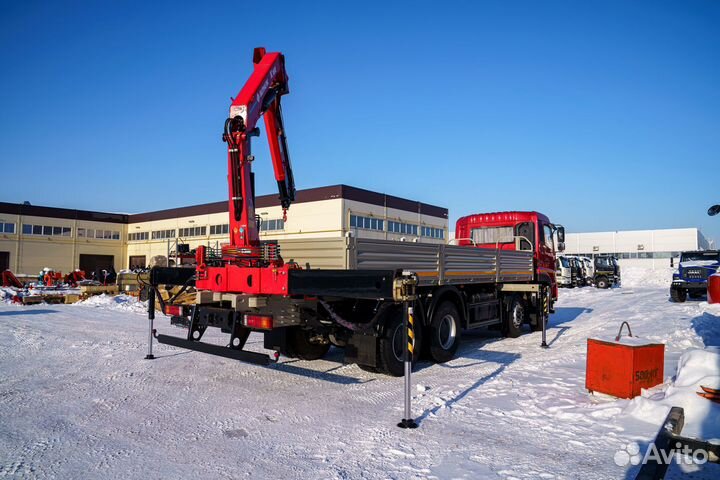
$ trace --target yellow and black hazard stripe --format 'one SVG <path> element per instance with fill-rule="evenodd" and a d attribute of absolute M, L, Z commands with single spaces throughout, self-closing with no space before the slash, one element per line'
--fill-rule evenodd
<path fill-rule="evenodd" d="M 414 348 L 415 343 L 414 322 L 414 312 L 412 307 L 408 307 L 408 329 L 407 336 L 408 334 L 407 343 L 407 347 L 409 358 L 412 359 Z"/>

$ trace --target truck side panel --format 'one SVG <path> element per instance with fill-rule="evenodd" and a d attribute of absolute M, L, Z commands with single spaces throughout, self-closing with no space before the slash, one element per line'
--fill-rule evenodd
<path fill-rule="evenodd" d="M 335 238 L 319 238 L 304 240 L 280 240 L 279 243 L 281 255 L 286 262 L 293 261 L 297 263 L 304 269 L 308 263 L 312 269 L 349 269 L 348 264 L 348 239 L 341 237 Z"/>
<path fill-rule="evenodd" d="M 323 240 L 280 240 L 281 253 L 285 259 L 292 259 L 304 267 L 308 263 L 312 269 L 321 268 L 338 268 L 360 270 L 395 270 L 402 269 L 417 272 L 421 286 L 474 284 L 480 283 L 526 282 L 533 281 L 533 256 L 531 252 L 517 251 L 501 251 L 468 247 L 354 238 L 339 238 Z"/>

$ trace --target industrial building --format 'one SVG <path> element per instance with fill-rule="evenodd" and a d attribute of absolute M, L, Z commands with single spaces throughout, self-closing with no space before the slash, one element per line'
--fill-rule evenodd
<path fill-rule="evenodd" d="M 137 214 L 118 214 L 0 202 L 0 271 L 8 268 L 20 274 L 35 274 L 45 267 L 66 271 L 78 268 L 90 272 L 112 265 L 116 270 L 147 266 L 151 258 L 159 255 L 168 257 L 176 242 L 188 243 L 192 249 L 201 244 L 218 247 L 229 241 L 228 203 L 219 202 Z M 285 220 L 276 196 L 268 195 L 256 197 L 256 212 L 261 220 L 261 239 L 335 238 L 350 235 L 370 238 L 430 243 L 445 243 L 448 237 L 448 209 L 345 185 L 336 185 L 297 191 L 296 198 Z"/>
<path fill-rule="evenodd" d="M 656 268 L 670 266 L 670 259 L 678 257 L 681 251 L 700 250 L 714 248 L 698 228 L 678 228 L 676 229 L 641 230 L 607 232 L 571 233 L 566 233 L 566 254 L 592 257 L 601 254 L 610 254 L 616 256 L 620 261 L 621 266 L 635 266 L 649 268 Z"/>

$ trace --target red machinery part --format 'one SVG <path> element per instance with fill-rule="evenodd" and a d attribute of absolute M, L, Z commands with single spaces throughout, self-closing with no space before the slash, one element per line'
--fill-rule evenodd
<path fill-rule="evenodd" d="M 202 271 L 203 275 L 198 275 L 196 281 L 196 289 L 201 290 L 206 290 L 218 292 L 234 292 L 250 294 L 288 295 L 288 273 L 290 269 L 296 267 L 287 264 L 280 266 L 258 267 L 242 267 L 230 264 L 219 267 L 207 267 Z"/>
<path fill-rule="evenodd" d="M 165 305 L 164 308 L 164 312 L 162 312 L 166 315 L 173 316 L 178 316 L 182 315 L 182 306 L 178 305 Z"/>
<path fill-rule="evenodd" d="M 23 284 L 17 278 L 10 270 L 6 270 L 2 272 L 2 287 L 10 287 L 23 288 Z"/>
<path fill-rule="evenodd" d="M 716 273 L 709 276 L 708 279 L 707 295 L 708 303 L 715 304 L 720 303 L 720 273 Z"/>

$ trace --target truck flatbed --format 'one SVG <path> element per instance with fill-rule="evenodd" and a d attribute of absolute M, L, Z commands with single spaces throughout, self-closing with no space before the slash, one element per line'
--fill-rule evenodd
<path fill-rule="evenodd" d="M 476 248 L 460 246 L 392 241 L 350 237 L 332 239 L 284 240 L 279 241 L 282 256 L 287 261 L 293 261 L 310 270 L 320 269 L 347 270 L 408 270 L 416 273 L 419 278 L 419 286 L 458 285 L 462 284 L 530 282 L 534 280 L 533 259 L 533 252 Z"/>

